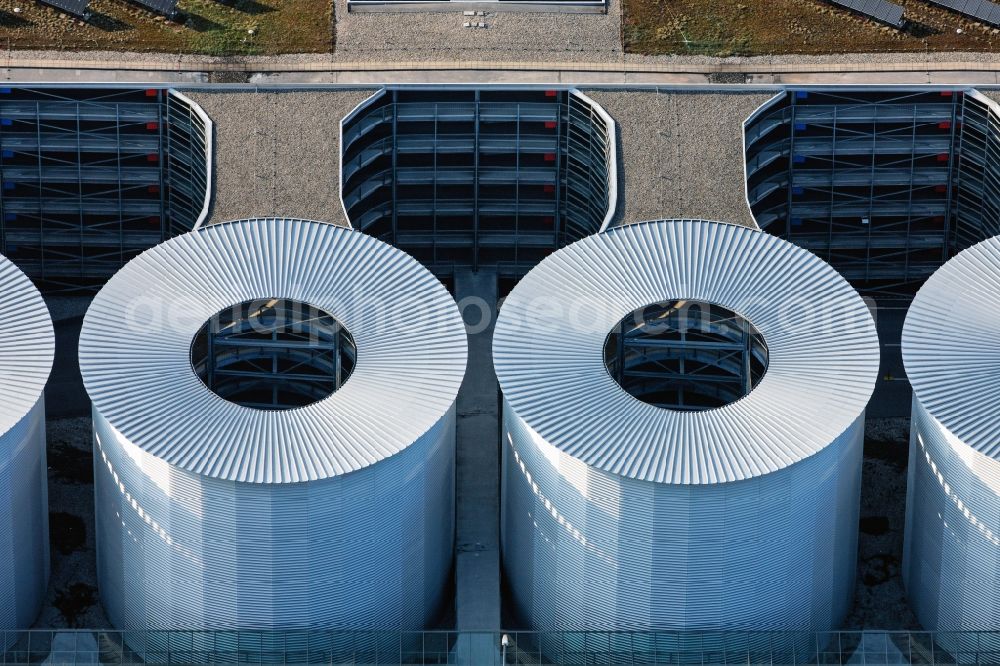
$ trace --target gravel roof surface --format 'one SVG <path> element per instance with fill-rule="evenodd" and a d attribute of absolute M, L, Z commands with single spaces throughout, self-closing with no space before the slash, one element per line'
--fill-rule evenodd
<path fill-rule="evenodd" d="M 765 92 L 670 92 L 586 90 L 586 94 L 610 113 L 617 123 L 620 140 L 620 202 L 617 223 L 669 217 L 717 219 L 750 226 L 754 223 L 745 199 L 742 122 L 772 95 Z M 245 217 L 268 215 L 296 216 L 345 224 L 338 188 L 340 119 L 372 93 L 374 89 L 341 91 L 231 92 L 197 91 L 189 94 L 216 122 L 216 186 L 210 223 Z"/>
<path fill-rule="evenodd" d="M 405 59 L 457 60 L 487 58 L 507 60 L 597 61 L 618 60 L 622 58 L 620 0 L 609 0 L 608 14 L 487 12 L 485 16 L 465 17 L 461 11 L 442 13 L 347 13 L 347 0 L 336 0 L 337 31 L 336 58 L 344 60 L 356 60 L 374 57 L 385 60 Z M 463 28 L 466 21 L 484 22 L 487 27 L 483 29 Z"/>
<path fill-rule="evenodd" d="M 339 196 L 339 123 L 356 105 L 373 94 L 374 90 L 349 90 L 345 91 L 257 92 L 194 91 L 186 93 L 203 108 L 214 121 L 216 134 L 215 185 L 210 223 L 249 217 L 273 216 L 296 217 L 346 224 Z"/>
<path fill-rule="evenodd" d="M 1000 103 L 1000 91 L 995 91 L 981 90 L 980 92 L 985 96 L 995 102 Z"/>
<path fill-rule="evenodd" d="M 619 136 L 619 206 L 617 224 L 661 218 L 703 218 L 755 226 L 745 196 L 743 148 L 743 121 L 757 108 L 771 98 L 771 94 L 735 92 L 717 93 L 585 90 L 586 94 L 603 107 L 616 120 Z"/>

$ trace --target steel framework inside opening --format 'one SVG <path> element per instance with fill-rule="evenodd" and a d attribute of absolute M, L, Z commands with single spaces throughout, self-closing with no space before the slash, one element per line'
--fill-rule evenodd
<path fill-rule="evenodd" d="M 325 398 L 341 387 L 353 371 L 357 352 L 353 336 L 332 315 L 313 306 L 285 299 L 270 299 L 242 303 L 222 311 L 205 324 L 196 336 L 192 345 L 192 363 L 198 375 L 210 390 L 232 402 L 257 409 L 278 410 L 304 406 Z"/>
<path fill-rule="evenodd" d="M 442 90 L 394 89 L 381 92 L 353 112 L 342 124 L 342 196 L 346 215 L 354 227 L 404 249 L 441 276 L 448 276 L 458 267 L 495 267 L 502 276 L 520 276 L 553 250 L 605 227 L 616 202 L 615 124 L 597 105 L 573 90 Z"/>
<path fill-rule="evenodd" d="M 762 378 L 767 366 L 767 348 L 762 336 L 750 322 L 730 310 L 714 304 L 687 300 L 679 300 L 649 305 L 625 317 L 609 335 L 605 347 L 605 362 L 611 375 L 628 393 L 645 402 L 661 407 L 684 411 L 700 411 L 722 406 L 746 396 Z"/>
<path fill-rule="evenodd" d="M 993 104 L 974 91 L 932 90 L 905 91 L 867 90 L 827 91 L 791 90 L 775 99 L 747 120 L 745 141 L 748 201 L 760 227 L 816 252 L 865 292 L 909 298 L 924 280 L 951 256 L 975 242 L 999 232 L 997 174 L 1000 128 Z"/>
<path fill-rule="evenodd" d="M 211 125 L 206 115 L 191 102 L 171 89 L 0 88 L 0 249 L 45 290 L 77 290 L 97 287 L 133 256 L 167 238 L 200 225 L 206 215 L 210 176 Z"/>

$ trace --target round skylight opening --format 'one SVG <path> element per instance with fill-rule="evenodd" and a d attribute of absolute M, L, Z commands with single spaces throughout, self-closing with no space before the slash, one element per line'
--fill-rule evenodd
<path fill-rule="evenodd" d="M 760 332 L 746 319 L 731 310 L 713 303 L 690 300 L 671 300 L 644 306 L 627 315 L 609 332 L 604 349 L 604 359 L 608 372 L 623 389 L 638 400 L 662 408 L 680 411 L 702 411 L 723 407 L 748 395 L 761 381 L 768 366 L 768 349 Z"/>
<path fill-rule="evenodd" d="M 355 367 L 357 352 L 353 337 L 343 324 L 330 314 L 312 305 L 292 300 L 275 298 L 242 302 L 220 311 L 201 327 L 191 344 L 191 364 L 199 378 L 212 392 L 229 401 L 246 407 L 265 410 L 284 410 L 307 406 L 328 397 L 345 384 Z"/>

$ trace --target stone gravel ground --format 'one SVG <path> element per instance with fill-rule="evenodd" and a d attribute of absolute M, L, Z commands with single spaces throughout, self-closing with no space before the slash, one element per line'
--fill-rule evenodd
<path fill-rule="evenodd" d="M 905 514 L 909 427 L 909 418 L 867 419 L 865 433 L 865 456 L 863 464 L 858 566 L 854 606 L 844 624 L 844 629 L 918 630 L 921 626 L 907 604 L 901 576 L 901 568 Z"/>
<path fill-rule="evenodd" d="M 774 95 L 754 92 L 727 92 L 723 93 L 584 90 L 586 94 L 605 109 L 616 122 L 619 135 L 619 207 L 617 222 L 624 223 L 668 217 L 687 217 L 711 219 L 751 226 L 755 225 L 746 200 L 742 149 L 744 120 Z"/>
<path fill-rule="evenodd" d="M 339 122 L 356 106 L 374 93 L 376 89 L 348 91 L 248 92 L 195 91 L 186 93 L 204 108 L 216 125 L 215 177 L 211 223 L 248 217 L 282 215 L 346 224 L 339 196 Z"/>
<path fill-rule="evenodd" d="M 499 60 L 614 61 L 622 58 L 620 0 L 610 0 L 607 14 L 485 12 L 485 16 L 465 17 L 461 11 L 440 13 L 347 13 L 347 0 L 336 0 L 337 42 L 334 58 L 349 61 L 376 58 L 383 60 L 471 60 L 482 59 Z M 486 29 L 463 28 L 463 24 L 469 21 L 486 23 Z"/>
<path fill-rule="evenodd" d="M 89 417 L 48 420 L 46 425 L 49 480 L 50 543 L 51 571 L 48 591 L 34 628 L 108 628 L 110 624 L 99 602 L 97 589 L 91 421 Z"/>
<path fill-rule="evenodd" d="M 754 110 L 771 98 L 771 93 L 745 92 L 721 93 L 584 90 L 587 95 L 606 109 L 616 122 L 620 138 L 618 223 L 670 217 L 699 217 L 753 226 L 745 195 L 742 150 L 742 123 Z M 211 222 L 263 215 L 297 216 L 345 224 L 339 196 L 339 120 L 376 89 L 343 91 L 255 92 L 194 91 L 189 95 L 206 110 L 216 123 L 216 186 Z"/>

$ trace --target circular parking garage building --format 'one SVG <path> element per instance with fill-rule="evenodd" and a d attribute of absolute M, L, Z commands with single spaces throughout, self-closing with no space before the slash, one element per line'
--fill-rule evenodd
<path fill-rule="evenodd" d="M 866 303 L 840 275 L 816 256 L 769 234 L 728 224 L 698 220 L 666 220 L 624 226 L 578 241 L 548 258 L 523 278 L 504 302 L 496 328 L 492 355 L 504 399 L 502 556 L 515 611 L 523 623 L 537 630 L 830 630 L 840 625 L 850 605 L 854 586 L 864 414 L 880 366 L 878 341 Z"/>
<path fill-rule="evenodd" d="M 903 329 L 902 348 L 906 372 L 913 389 L 903 568 L 903 577 L 912 609 L 925 629 L 943 631 L 1000 630 L 1000 384 L 996 372 L 1000 332 L 1000 237 L 994 237 L 963 251 L 934 273 L 918 292 L 908 312 Z"/>
<path fill-rule="evenodd" d="M 0 256 L 0 292 L 4 296 L 0 304 L 0 451 L 0 597 L 0 626 L 6 629 L 27 629 L 35 623 L 46 592 L 49 576 L 49 547 L 44 389 L 53 364 L 55 340 L 52 322 L 47 308 L 39 292 L 29 279 L 8 258 Z"/>
<path fill-rule="evenodd" d="M 112 624 L 121 629 L 281 629 L 311 627 L 354 629 L 419 629 L 433 621 L 443 601 L 452 562 L 455 399 L 466 368 L 467 339 L 456 304 L 437 279 L 408 255 L 367 235 L 325 223 L 290 219 L 256 219 L 219 224 L 177 237 L 133 259 L 98 294 L 85 317 L 79 349 L 83 380 L 93 402 L 98 560 L 100 595 Z"/>

